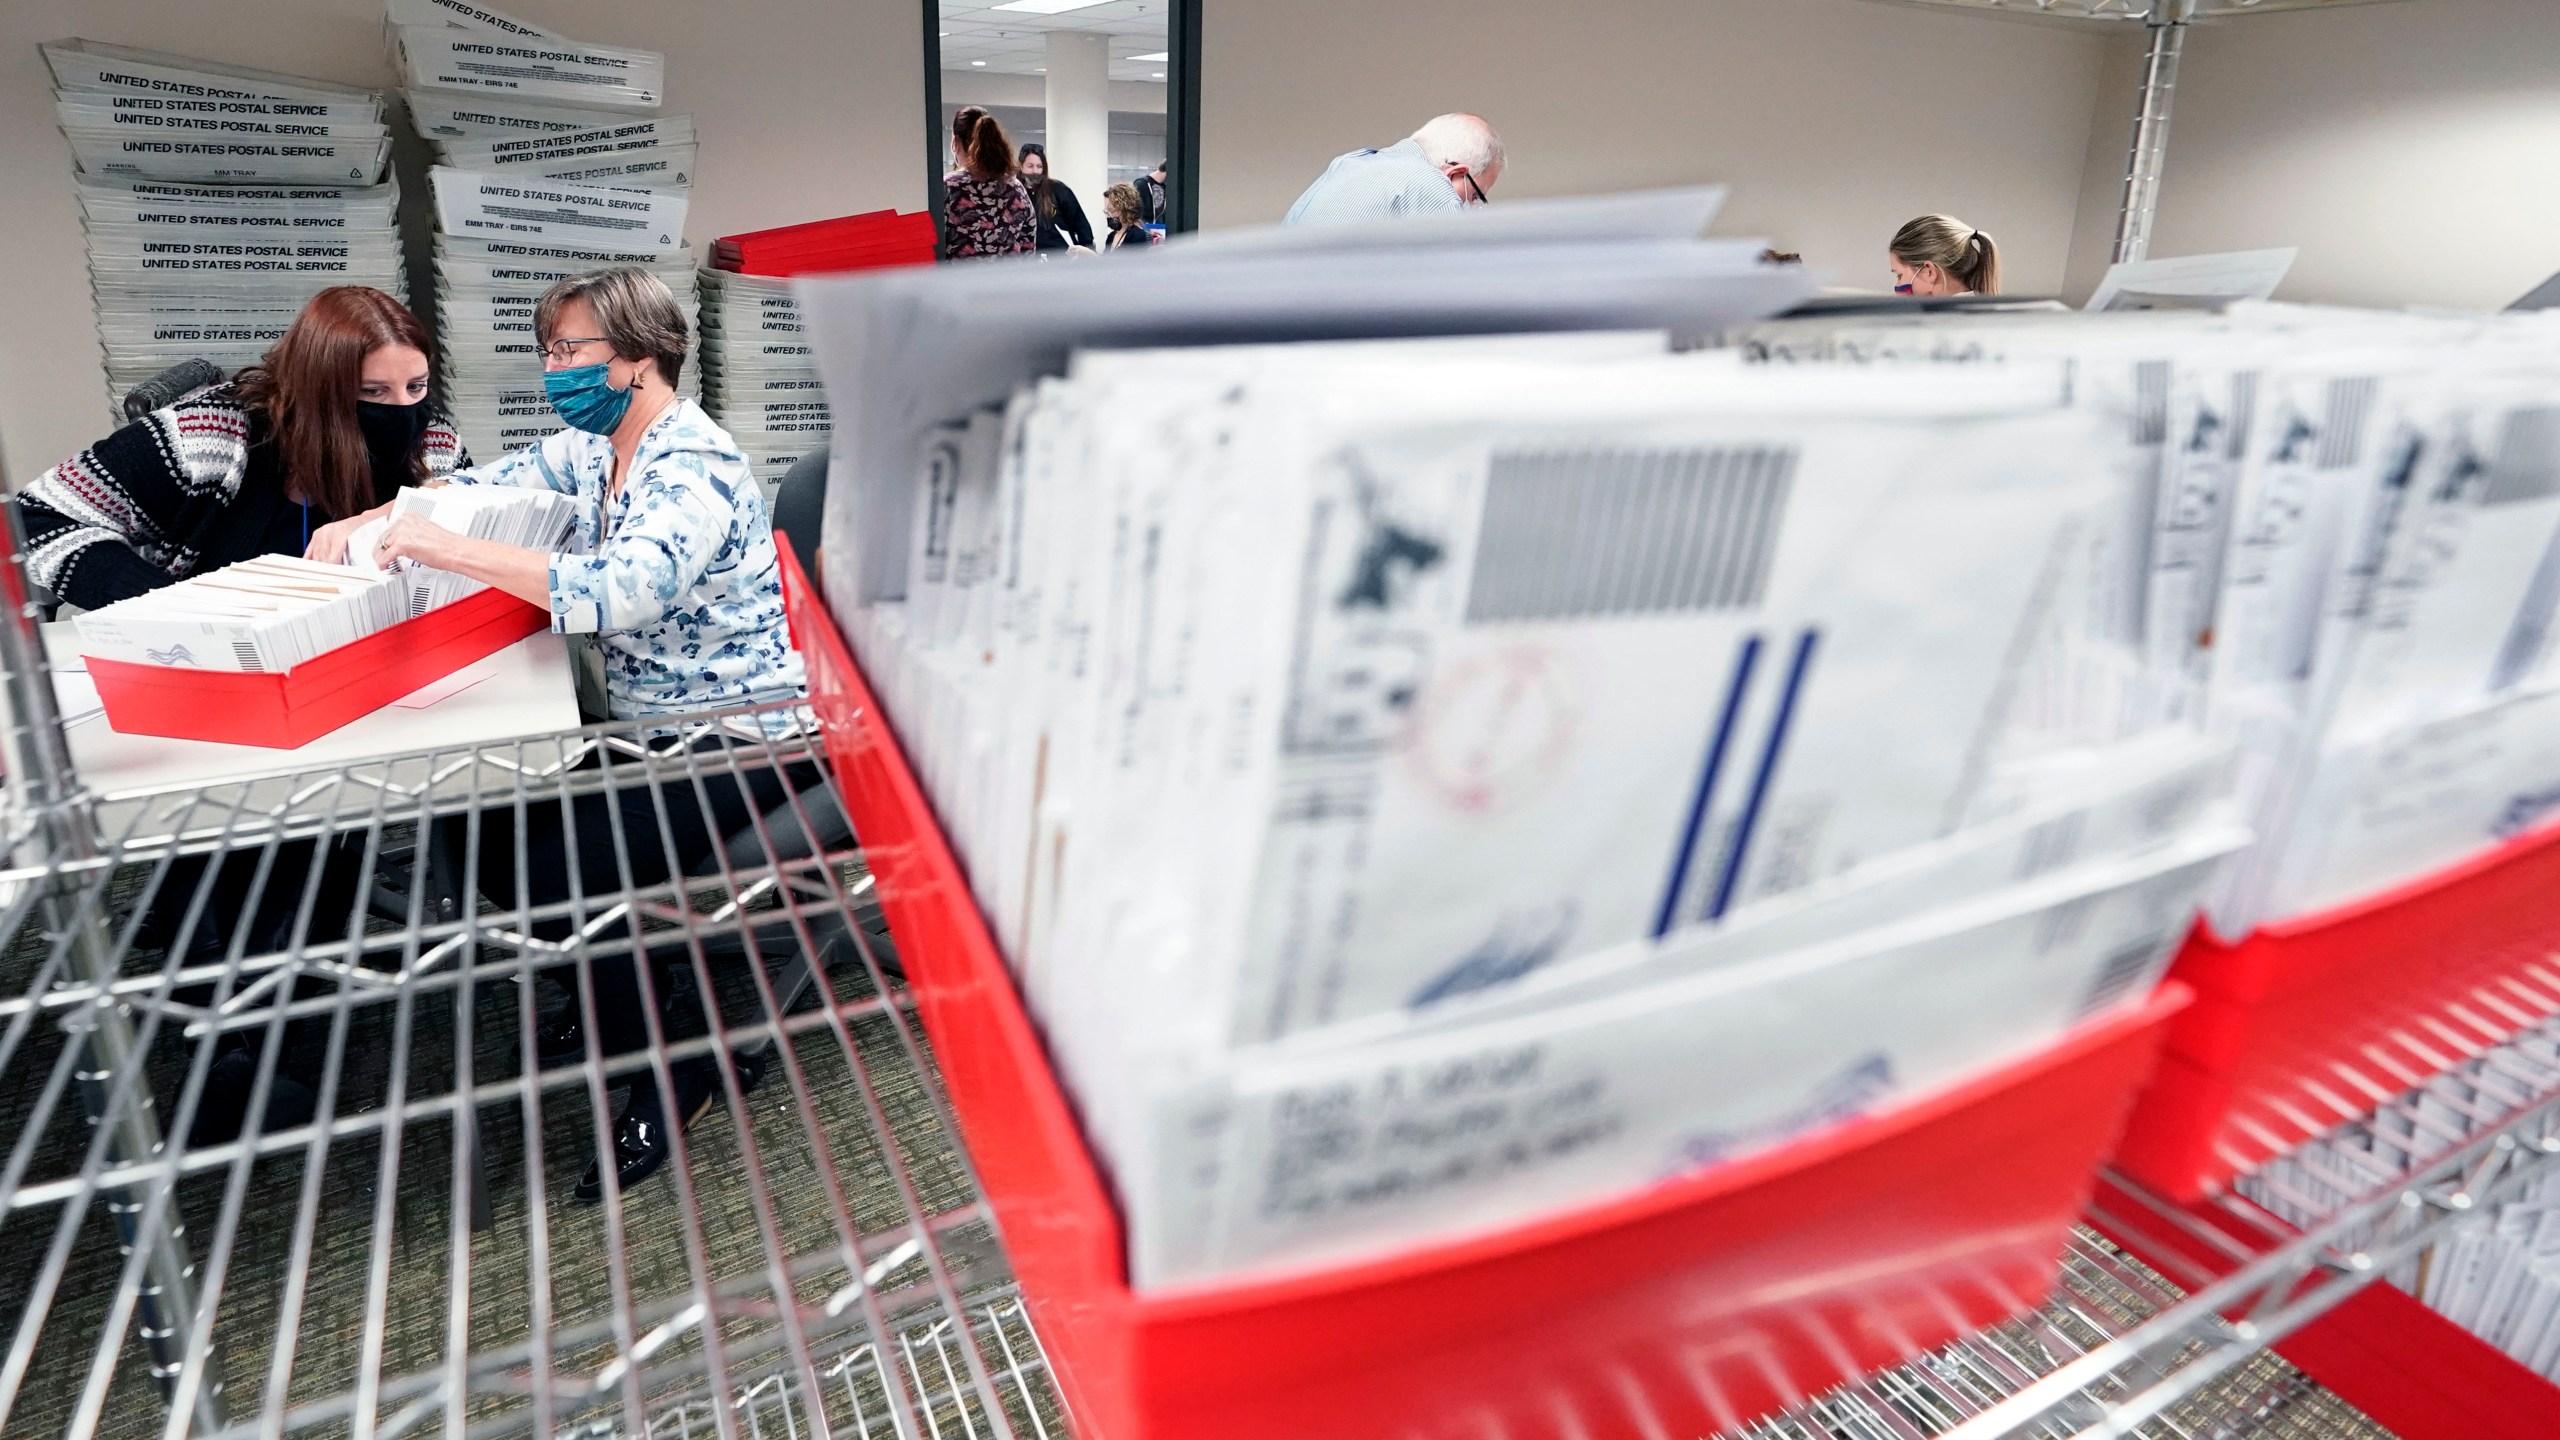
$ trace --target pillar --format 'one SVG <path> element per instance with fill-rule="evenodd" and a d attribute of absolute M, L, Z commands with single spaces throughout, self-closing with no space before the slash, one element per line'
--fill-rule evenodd
<path fill-rule="evenodd" d="M 1108 182 L 1110 36 L 1076 30 L 1051 30 L 1047 32 L 1046 138 L 1051 174 L 1074 191 L 1094 227 L 1098 242 L 1105 227 L 1102 193 Z"/>

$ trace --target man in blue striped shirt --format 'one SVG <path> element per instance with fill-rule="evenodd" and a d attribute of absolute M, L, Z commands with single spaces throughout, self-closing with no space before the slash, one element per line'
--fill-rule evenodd
<path fill-rule="evenodd" d="M 1357 150 L 1337 157 L 1289 210 L 1285 223 L 1334 223 L 1366 221 L 1456 209 L 1485 202 L 1504 164 L 1503 143 L 1487 121 L 1476 115 L 1453 112 L 1432 119 L 1405 140 L 1389 147 Z"/>

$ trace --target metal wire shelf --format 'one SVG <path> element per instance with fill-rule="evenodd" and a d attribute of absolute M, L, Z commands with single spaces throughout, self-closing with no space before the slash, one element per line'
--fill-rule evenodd
<path fill-rule="evenodd" d="M 631 725 L 152 793 L 33 793 L 0 897 L 0 1434 L 32 1435 L 663 1436 L 1062 1436 L 1071 1432 L 956 1135 L 851 839 L 809 845 L 830 802 L 812 741 L 782 710 L 689 720 L 672 738 Z M 2175 1228 L 2206 1256 L 2150 1269 L 2090 1231 L 2074 1240 L 2056 1297 L 2036 1313 L 1830 1393 L 1741 1433 L 1763 1440 L 2100 1435 L 2358 1434 L 2356 1418 L 2263 1350 L 2560 1159 L 2560 1068 L 2499 1052 L 2392 1099 L 2360 1124 L 2399 1143 L 2399 1161 L 2316 1193 L 2278 1174 L 2226 1199 L 2202 1216 L 2119 1183 L 2091 1214 L 2102 1228 Z M 439 906 L 437 857 L 522 828 L 534 809 L 616 794 L 706 793 L 718 784 L 768 793 L 715 864 L 647 883 L 629 859 L 664 837 L 608 808 L 624 883 L 544 904 Z M 542 974 L 666 949 L 701 1023 L 657 1029 L 644 1052 L 541 1063 Z M 667 1175 L 583 1209 L 562 1198 L 610 1124 L 616 1083 L 654 1085 L 695 1057 L 715 1062 L 730 1115 L 681 1139 Z M 251 1035 L 260 1041 L 241 1133 L 196 1143 L 215 1053 Z M 297 1063 L 316 1080 L 310 1117 L 268 1126 L 266 1102 Z"/>
<path fill-rule="evenodd" d="M 1991 1440 L 1995 1437 L 2308 1435 L 2354 1437 L 2386 1434 L 2265 1351 L 2268 1346 L 2314 1321 L 2364 1285 L 2410 1275 L 2428 1249 L 2560 1164 L 2560 1021 L 2552 1019 L 2420 1081 L 2298 1153 L 2250 1175 L 2228 1196 L 2183 1206 L 2112 1175 L 2065 1256 L 2060 1286 L 2040 1311 L 1823 1396 L 1740 1434 L 1752 1440 Z M 2145 1264 L 2100 1233 L 2147 1237 Z"/>
<path fill-rule="evenodd" d="M 0 882 L 0 1434 L 92 1435 L 890 1434 L 1048 1437 L 1064 1422 L 950 1120 L 849 836 L 823 844 L 832 797 L 788 709 L 691 721 L 672 737 L 629 726 L 150 794 L 61 796 Z M 482 847 L 551 805 L 605 818 L 624 883 L 512 909 L 436 904 L 440 859 L 457 846 L 467 875 Z M 545 976 L 654 952 L 674 986 L 645 1051 L 543 1064 L 535 1049 Z M 695 1057 L 713 1062 L 730 1116 L 675 1138 L 667 1174 L 581 1207 L 566 1196 L 612 1127 L 615 1087 L 658 1086 Z M 674 832 L 665 796 L 755 795 L 713 862 L 650 884 L 647 856 Z M 247 1048 L 255 1071 L 236 1136 L 201 1132 L 227 1054 Z M 310 1113 L 276 1120 L 275 1102 L 306 1082 Z"/>

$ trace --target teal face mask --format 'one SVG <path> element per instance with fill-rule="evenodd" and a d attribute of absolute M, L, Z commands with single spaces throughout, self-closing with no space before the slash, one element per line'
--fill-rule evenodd
<path fill-rule="evenodd" d="M 591 434 L 610 437 L 628 410 L 632 392 L 610 386 L 607 364 L 600 363 L 544 373 L 546 395 L 555 409 L 570 426 Z"/>

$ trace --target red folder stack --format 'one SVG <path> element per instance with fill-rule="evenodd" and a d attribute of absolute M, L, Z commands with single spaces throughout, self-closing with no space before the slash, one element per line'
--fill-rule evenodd
<path fill-rule="evenodd" d="M 856 270 L 932 262 L 937 237 L 930 214 L 882 210 L 725 237 L 713 242 L 713 267 L 754 276 L 785 277 L 806 273 Z"/>

